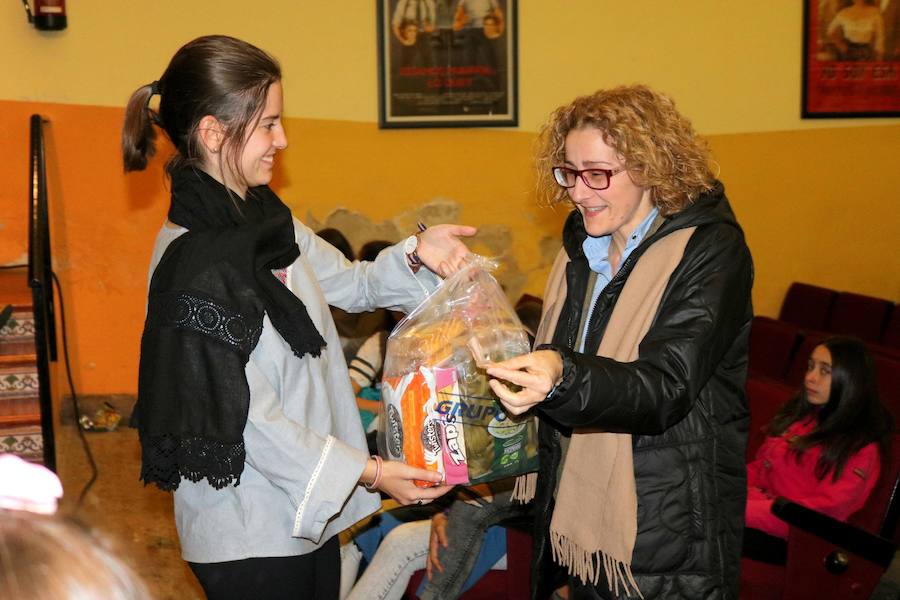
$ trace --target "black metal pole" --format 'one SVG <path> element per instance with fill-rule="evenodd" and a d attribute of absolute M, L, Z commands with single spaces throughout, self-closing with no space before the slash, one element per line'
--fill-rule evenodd
<path fill-rule="evenodd" d="M 53 296 L 49 247 L 49 236 L 45 162 L 41 115 L 31 115 L 31 134 L 29 219 L 28 280 L 32 290 L 33 310 L 35 322 L 35 346 L 39 386 L 39 398 L 44 465 L 56 471 L 56 459 L 52 399 L 49 369 L 49 359 L 55 360 L 56 351 L 55 340 L 55 323 L 49 320 L 55 318 L 52 306 Z M 48 336 L 48 332 L 53 332 L 53 341 Z"/>

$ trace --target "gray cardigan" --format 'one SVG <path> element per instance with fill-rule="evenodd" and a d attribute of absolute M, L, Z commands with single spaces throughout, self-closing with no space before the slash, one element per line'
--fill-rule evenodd
<path fill-rule="evenodd" d="M 321 356 L 298 359 L 265 316 L 262 333 L 245 369 L 251 397 L 248 420 L 244 432 L 246 462 L 240 484 L 215 491 L 205 480 L 195 483 L 184 479 L 174 494 L 175 516 L 184 560 L 201 563 L 230 561 L 248 558 L 298 555 L 312 552 L 335 535 L 380 507 L 380 496 L 356 484 L 368 459 L 365 440 L 340 341 L 329 310 L 329 304 L 353 313 L 382 308 L 409 312 L 435 288 L 439 279 L 425 268 L 414 275 L 408 267 L 401 243 L 384 250 L 373 263 L 351 262 L 295 218 L 295 235 L 302 254 L 288 269 L 287 286 L 303 301 L 313 322 L 328 343 Z M 168 244 L 187 230 L 169 225 L 162 228 L 157 237 L 150 268 L 151 275 Z"/>

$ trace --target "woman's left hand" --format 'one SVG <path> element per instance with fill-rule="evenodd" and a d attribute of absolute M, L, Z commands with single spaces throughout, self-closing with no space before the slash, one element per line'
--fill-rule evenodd
<path fill-rule="evenodd" d="M 541 350 L 485 366 L 487 373 L 493 378 L 488 382 L 509 415 L 517 415 L 523 413 L 544 400 L 554 386 L 562 379 L 563 363 L 559 353 L 553 350 Z M 516 393 L 498 380 L 502 380 L 521 387 Z"/>
<path fill-rule="evenodd" d="M 432 271 L 443 277 L 447 277 L 462 268 L 466 263 L 466 257 L 469 253 L 469 248 L 458 238 L 474 236 L 477 232 L 477 228 L 461 225 L 443 224 L 430 227 L 418 234 L 419 239 L 416 251 L 425 266 Z"/>
<path fill-rule="evenodd" d="M 385 492 L 402 505 L 415 504 L 419 505 L 428 504 L 452 489 L 453 485 L 441 485 L 442 475 L 438 472 L 415 467 L 400 461 L 390 460 L 384 460 L 382 464 L 382 476 L 378 486 L 380 490 Z M 371 472 L 376 460 L 370 459 L 360 481 L 367 482 L 375 475 Z M 420 487 L 416 485 L 415 480 L 425 481 L 435 485 L 432 487 Z"/>

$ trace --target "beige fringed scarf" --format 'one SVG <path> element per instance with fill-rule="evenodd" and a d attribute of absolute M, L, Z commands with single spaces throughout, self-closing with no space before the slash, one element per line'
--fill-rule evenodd
<path fill-rule="evenodd" d="M 625 594 L 642 596 L 631 573 L 631 560 L 637 532 L 637 504 L 631 435 L 576 429 L 573 433 L 560 480 L 550 530 L 554 560 L 584 582 L 597 585 L 602 569 L 615 596 L 622 590 Z M 687 228 L 673 232 L 650 246 L 637 262 L 617 300 L 597 353 L 620 362 L 631 362 L 637 359 L 639 345 L 654 319 L 662 296 L 672 273 L 682 259 L 685 248 L 695 228 Z M 565 250 L 561 250 L 552 269 L 545 296 L 545 311 L 536 338 L 538 343 L 548 342 L 552 339 L 566 294 L 565 267 L 568 260 Z M 532 473 L 518 478 L 513 498 L 527 501 L 535 496 L 536 474 Z"/>

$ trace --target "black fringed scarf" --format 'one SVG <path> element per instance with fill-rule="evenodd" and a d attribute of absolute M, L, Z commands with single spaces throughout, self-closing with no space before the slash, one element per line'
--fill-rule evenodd
<path fill-rule="evenodd" d="M 290 211 L 266 185 L 250 189 L 243 201 L 229 193 L 226 187 L 201 170 L 185 168 L 172 171 L 172 199 L 168 220 L 189 230 L 169 244 L 151 279 L 147 317 L 141 343 L 138 401 L 135 412 L 142 448 L 141 480 L 167 490 L 175 490 L 183 477 L 195 482 L 206 478 L 215 489 L 239 483 L 245 460 L 243 433 L 249 410 L 250 393 L 244 369 L 262 331 L 263 315 L 267 316 L 297 357 L 318 356 L 325 344 L 301 301 L 279 281 L 272 271 L 291 265 L 299 255 Z"/>

